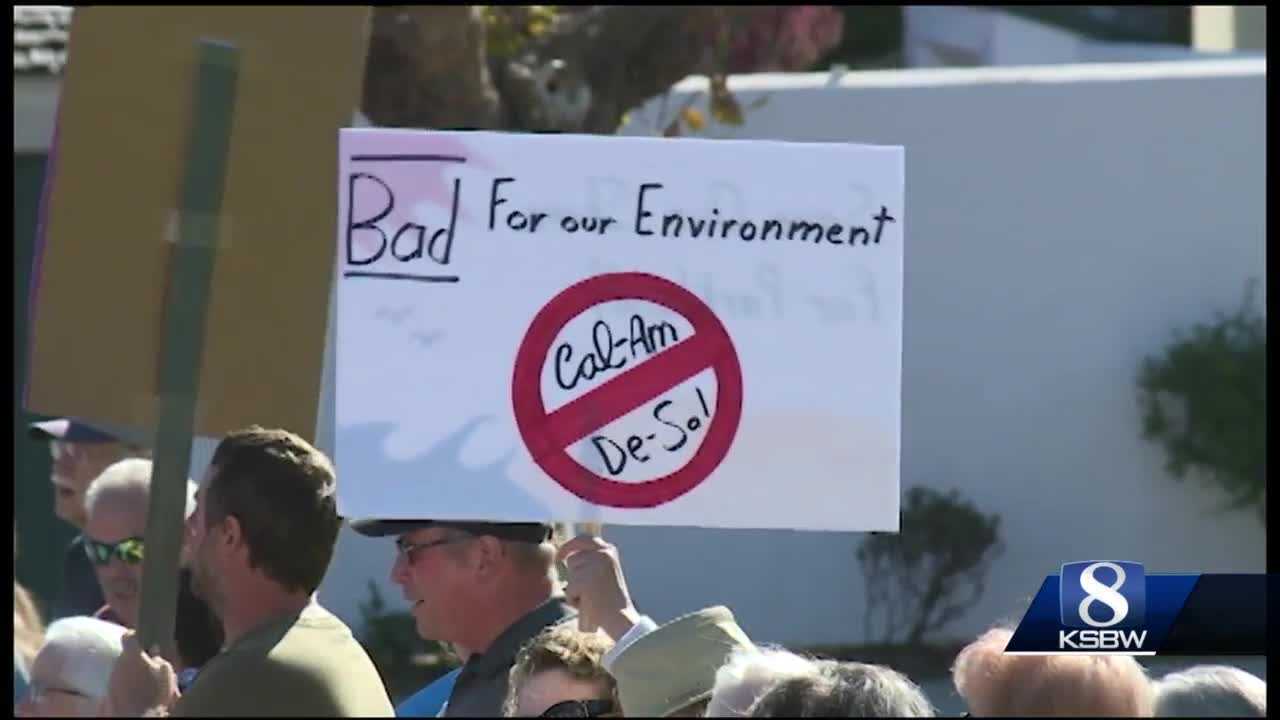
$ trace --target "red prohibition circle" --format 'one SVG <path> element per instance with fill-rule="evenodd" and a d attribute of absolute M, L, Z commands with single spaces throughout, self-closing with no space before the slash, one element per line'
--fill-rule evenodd
<path fill-rule="evenodd" d="M 630 272 L 598 275 L 576 283 L 555 296 L 534 317 L 520 345 L 514 365 L 512 393 L 515 418 L 520 433 L 536 464 L 560 485 L 582 499 L 600 505 L 622 508 L 654 508 L 684 495 L 705 480 L 726 457 L 741 420 L 743 393 L 741 365 L 728 333 L 711 309 L 688 290 L 666 279 L 650 274 Z M 542 395 L 542 370 L 555 337 L 569 321 L 598 304 L 631 299 L 652 301 L 682 315 L 693 326 L 693 334 L 549 413 Z M 706 369 L 713 368 L 717 379 L 716 407 L 701 445 L 687 464 L 665 476 L 638 483 L 625 483 L 607 479 L 576 462 L 567 451 L 569 446 Z"/>

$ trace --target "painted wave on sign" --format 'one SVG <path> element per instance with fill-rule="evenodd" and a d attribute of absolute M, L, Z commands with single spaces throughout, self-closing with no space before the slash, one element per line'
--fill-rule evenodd
<path fill-rule="evenodd" d="M 482 505 L 482 497 L 498 493 L 511 498 L 509 506 L 528 516 L 547 516 L 549 511 L 518 485 L 511 470 L 516 452 L 514 423 L 492 414 L 509 403 L 510 357 L 497 353 L 462 353 L 487 334 L 516 337 L 520 328 L 499 326 L 485 307 L 470 307 L 467 312 L 439 312 L 410 293 L 429 292 L 448 298 L 450 288 L 385 288 L 386 299 L 377 305 L 368 322 L 357 320 L 365 310 L 354 311 L 343 324 L 342 385 L 338 392 L 341 412 L 337 446 L 341 465 L 355 469 L 361 476 L 352 481 L 379 494 L 372 499 L 360 497 L 360 506 L 393 496 L 396 503 L 381 503 L 387 511 L 428 512 L 434 501 L 478 518 L 500 519 Z M 453 178 L 481 171 L 493 174 L 495 165 L 463 136 L 431 132 L 394 133 L 361 136 L 345 152 L 375 154 L 409 153 L 464 157 L 467 163 L 394 164 L 377 166 L 377 172 L 399 189 L 396 213 L 389 220 L 435 225 L 452 202 Z M 479 221 L 467 195 L 457 212 L 460 237 Z M 406 483 L 422 487 L 425 496 L 401 495 Z M 457 367 L 467 367 L 469 378 L 457 378 Z M 474 383 L 469 377 L 496 379 L 491 383 Z M 386 384 L 386 377 L 405 378 L 403 383 Z M 458 408 L 481 410 L 472 418 Z M 459 239 L 463 246 L 475 238 Z M 394 226 L 382 229 L 393 235 Z"/>
<path fill-rule="evenodd" d="M 490 416 L 472 418 L 421 453 L 402 459 L 392 458 L 387 451 L 388 439 L 395 431 L 395 423 L 374 423 L 344 426 L 339 455 L 336 459 L 339 471 L 339 482 L 361 482 L 374 479 L 399 486 L 408 485 L 419 489 L 423 501 L 405 509 L 432 508 L 433 501 L 452 509 L 453 519 L 507 520 L 512 519 L 550 518 L 552 513 L 549 508 L 512 481 L 505 469 L 515 452 L 506 452 L 495 461 L 472 465 L 463 461 L 463 449 L 480 427 L 493 420 Z M 505 517 L 495 517 L 490 499 L 496 494 L 506 496 L 505 507 L 511 514 Z M 342 467 L 358 468 L 361 478 L 343 478 Z M 416 499 L 416 493 L 399 490 L 397 496 Z M 441 478 L 450 478 L 450 483 L 432 482 Z"/>

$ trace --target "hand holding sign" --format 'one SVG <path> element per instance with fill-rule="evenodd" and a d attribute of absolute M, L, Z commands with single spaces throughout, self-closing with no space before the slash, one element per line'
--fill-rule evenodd
<path fill-rule="evenodd" d="M 176 676 L 170 663 L 160 656 L 158 648 L 153 648 L 150 653 L 143 651 L 135 632 L 131 631 L 123 636 L 123 651 L 113 666 L 109 682 L 107 694 L 99 708 L 100 712 L 114 716 L 140 716 L 170 707 L 179 699 Z"/>
<path fill-rule="evenodd" d="M 640 615 L 632 603 L 621 568 L 617 548 L 599 537 L 591 535 L 579 535 L 561 546 L 557 554 L 557 560 L 563 562 L 567 569 L 566 598 L 579 612 L 579 628 L 587 633 L 602 628 L 615 642 L 639 621 Z"/>

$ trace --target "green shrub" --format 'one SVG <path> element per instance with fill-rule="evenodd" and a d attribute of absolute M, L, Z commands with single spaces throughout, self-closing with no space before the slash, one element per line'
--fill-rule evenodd
<path fill-rule="evenodd" d="M 1195 325 L 1190 332 L 1176 332 L 1174 341 L 1162 356 L 1145 358 L 1138 376 L 1144 438 L 1164 445 L 1168 470 L 1179 482 L 1194 470 L 1226 492 L 1226 509 L 1254 507 L 1265 526 L 1266 454 L 1266 323 L 1254 303 L 1255 281 L 1249 281 L 1241 307 L 1232 315 L 1218 314 L 1216 321 Z"/>
<path fill-rule="evenodd" d="M 904 495 L 899 534 L 875 533 L 868 536 L 856 552 L 865 582 L 867 603 L 864 616 L 865 640 L 885 645 L 922 646 L 924 639 L 967 612 L 982 597 L 990 564 L 1002 549 L 999 538 L 999 515 L 984 515 L 954 489 L 945 494 L 925 487 L 913 487 Z M 877 619 L 883 631 L 878 638 L 872 638 Z"/>

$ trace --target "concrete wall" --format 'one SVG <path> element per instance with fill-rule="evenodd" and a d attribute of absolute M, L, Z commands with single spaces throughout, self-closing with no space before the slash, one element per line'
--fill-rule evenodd
<path fill-rule="evenodd" d="M 1265 531 L 1251 514 L 1216 512 L 1221 496 L 1193 482 L 1177 484 L 1163 471 L 1163 452 L 1140 438 L 1134 381 L 1140 359 L 1163 348 L 1174 330 L 1235 307 L 1250 276 L 1265 282 L 1265 61 L 1237 60 L 1106 66 L 905 71 L 846 75 L 832 87 L 828 75 L 748 76 L 730 82 L 745 103 L 769 95 L 741 128 L 712 127 L 706 136 L 902 144 L 907 148 L 907 225 L 904 349 L 903 484 L 960 489 L 985 511 L 1001 513 L 1006 548 L 980 605 L 951 628 L 955 634 L 972 633 L 1000 618 L 1017 617 L 1042 579 L 1064 561 L 1099 558 L 1141 560 L 1153 571 L 1264 571 Z M 864 588 L 853 554 L 861 535 L 609 527 L 605 534 L 619 544 L 632 591 L 641 607 L 661 621 L 708 604 L 729 604 L 753 637 L 792 644 L 860 641 Z M 391 544 L 343 534 L 336 562 L 320 594 L 337 611 L 352 618 L 368 577 L 399 598 L 387 579 Z M 630 133 L 650 132 L 657 107 L 634 112 Z M 679 87 L 679 95 L 704 87 L 692 79 Z"/>

